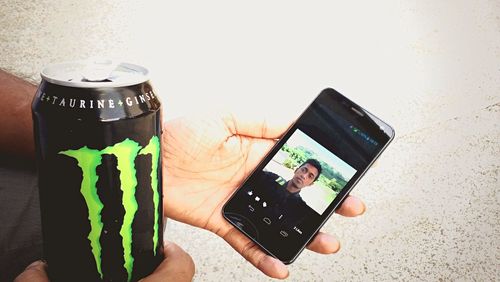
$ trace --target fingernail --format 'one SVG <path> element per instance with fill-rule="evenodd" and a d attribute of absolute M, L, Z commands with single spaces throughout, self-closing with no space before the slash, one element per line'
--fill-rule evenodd
<path fill-rule="evenodd" d="M 271 276 L 271 277 L 279 279 L 286 279 L 289 275 L 288 269 L 287 268 L 285 264 L 279 260 L 269 256 L 265 258 L 267 259 L 264 263 L 264 273 Z"/>
<path fill-rule="evenodd" d="M 31 268 L 37 267 L 38 266 L 44 264 L 44 262 L 40 260 L 36 261 L 27 266 L 26 269 Z"/>
<path fill-rule="evenodd" d="M 360 214 L 361 215 L 365 213 L 366 209 L 367 209 L 365 204 L 363 202 L 362 205 L 363 208 L 362 211 Z"/>
<path fill-rule="evenodd" d="M 335 253 L 339 251 L 341 247 L 340 243 L 341 242 L 334 237 L 332 236 L 325 236 L 326 240 L 327 241 L 325 245 L 332 246 L 333 246 L 329 253 Z"/>

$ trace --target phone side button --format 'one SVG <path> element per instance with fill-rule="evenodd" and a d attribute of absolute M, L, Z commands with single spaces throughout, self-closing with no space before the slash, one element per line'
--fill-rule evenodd
<path fill-rule="evenodd" d="M 270 225 L 271 224 L 271 220 L 267 217 L 264 217 L 263 220 L 266 224 Z"/>
<path fill-rule="evenodd" d="M 286 238 L 287 236 L 288 238 L 288 233 L 282 230 L 281 229 L 280 234 L 281 236 Z"/>

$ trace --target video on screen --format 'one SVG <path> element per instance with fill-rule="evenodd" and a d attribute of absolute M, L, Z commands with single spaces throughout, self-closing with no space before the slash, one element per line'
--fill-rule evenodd
<path fill-rule="evenodd" d="M 273 194 L 275 198 L 280 198 L 280 200 L 275 202 L 275 208 L 281 207 L 282 210 L 292 209 L 296 211 L 300 210 L 300 206 L 306 205 L 320 215 L 323 213 L 350 179 L 354 176 L 356 170 L 334 154 L 319 144 L 310 137 L 298 129 L 297 129 L 266 166 L 260 176 L 260 183 L 267 183 L 265 188 L 273 190 Z"/>

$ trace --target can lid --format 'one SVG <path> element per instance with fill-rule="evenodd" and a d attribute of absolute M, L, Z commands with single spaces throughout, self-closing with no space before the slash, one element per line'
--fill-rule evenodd
<path fill-rule="evenodd" d="M 41 72 L 41 77 L 45 80 L 54 84 L 72 87 L 83 88 L 110 87 L 122 87 L 139 84 L 148 80 L 149 73 L 147 69 L 137 65 L 105 59 L 90 59 L 88 60 L 63 62 L 46 66 Z"/>

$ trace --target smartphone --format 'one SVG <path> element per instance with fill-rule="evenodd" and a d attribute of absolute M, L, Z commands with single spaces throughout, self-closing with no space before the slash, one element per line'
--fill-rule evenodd
<path fill-rule="evenodd" d="M 333 89 L 328 88 L 322 91 L 276 144 L 264 159 L 236 191 L 223 208 L 223 217 L 268 253 L 287 264 L 292 263 L 348 195 L 355 185 L 384 150 L 394 137 L 394 131 L 392 127 Z"/>

